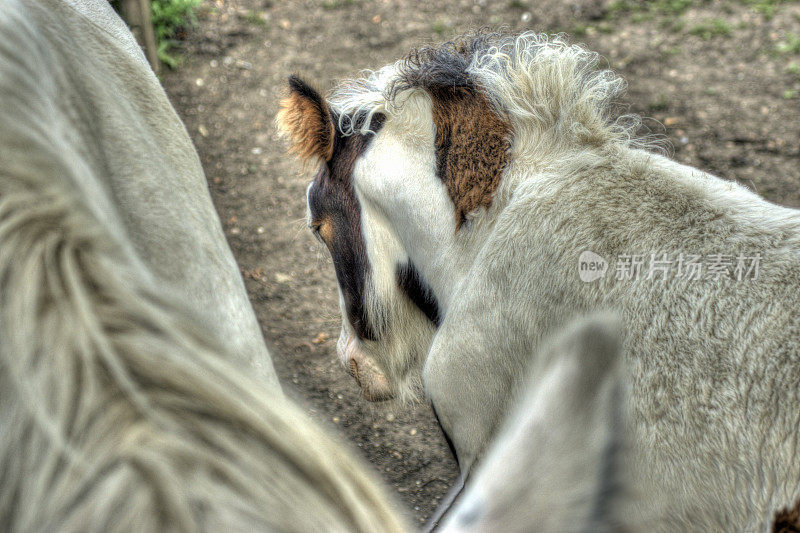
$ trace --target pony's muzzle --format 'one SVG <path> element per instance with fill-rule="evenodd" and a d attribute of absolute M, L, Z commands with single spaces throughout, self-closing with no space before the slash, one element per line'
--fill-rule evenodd
<path fill-rule="evenodd" d="M 339 357 L 362 390 L 364 397 L 369 401 L 375 402 L 388 400 L 394 397 L 394 393 L 384 373 L 380 371 L 372 360 L 364 353 L 359 341 L 352 336 L 343 331 L 337 343 L 337 350 Z"/>

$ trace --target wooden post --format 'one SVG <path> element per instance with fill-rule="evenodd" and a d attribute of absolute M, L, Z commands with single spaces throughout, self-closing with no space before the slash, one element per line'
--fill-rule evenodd
<path fill-rule="evenodd" d="M 120 0 L 119 3 L 121 16 L 126 22 L 140 45 L 144 50 L 146 56 L 155 73 L 159 73 L 160 63 L 158 57 L 154 31 L 151 20 L 151 15 L 150 0 Z"/>

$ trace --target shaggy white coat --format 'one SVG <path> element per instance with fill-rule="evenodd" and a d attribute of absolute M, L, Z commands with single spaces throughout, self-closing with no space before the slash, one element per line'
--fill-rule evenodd
<path fill-rule="evenodd" d="M 571 531 L 651 531 L 663 518 L 656 507 L 637 513 L 635 503 L 648 493 L 636 477 L 626 454 L 630 444 L 624 424 L 627 415 L 625 411 L 626 381 L 621 363 L 622 327 L 615 318 L 601 315 L 577 321 L 546 342 L 529 373 L 524 396 L 502 427 L 486 458 L 471 476 L 467 488 L 458 498 L 458 506 L 446 518 L 443 532 L 466 532 L 488 531 L 523 532 L 532 528 L 541 533 Z"/>
<path fill-rule="evenodd" d="M 127 30 L 105 1 L 7 0 L 0 10 L 0 528 L 4 531 L 401 531 L 407 527 L 360 463 L 283 397 L 236 267 L 211 204 L 196 156 L 184 129 Z"/>
<path fill-rule="evenodd" d="M 96 0 L 30 1 L 6 0 L 0 13 L 0 67 L 3 95 L 3 125 L 17 129 L 3 132 L 17 143 L 0 145 L 0 157 L 6 170 L 24 153 L 20 145 L 29 135 L 64 159 L 75 170 L 69 178 L 87 198 L 97 198 L 89 207 L 96 218 L 116 235 L 125 235 L 132 260 L 140 261 L 161 289 L 179 299 L 205 320 L 255 372 L 278 387 L 272 364 L 233 257 L 212 204 L 199 158 L 185 129 L 129 30 L 107 3 Z"/>
<path fill-rule="evenodd" d="M 402 259 L 411 260 L 434 291 L 445 319 L 434 334 L 418 311 L 404 310 L 395 317 L 404 331 L 416 323 L 428 343 L 404 349 L 402 336 L 389 336 L 389 346 L 368 346 L 371 355 L 397 385 L 414 380 L 393 370 L 422 371 L 423 385 L 456 449 L 465 473 L 481 457 L 523 382 L 524 370 L 545 337 L 576 313 L 608 308 L 620 314 L 625 325 L 624 365 L 631 381 L 629 399 L 632 460 L 641 465 L 660 490 L 650 498 L 672 495 L 664 528 L 757 530 L 767 524 L 775 511 L 800 498 L 800 310 L 800 212 L 771 204 L 745 188 L 641 148 L 630 139 L 635 120 L 611 118 L 610 104 L 624 87 L 620 78 L 597 68 L 597 56 L 556 39 L 528 34 L 499 40 L 497 46 L 473 60 L 468 70 L 514 131 L 511 159 L 490 209 L 475 212 L 457 233 L 450 199 L 436 173 L 431 98 L 422 90 L 406 90 L 387 101 L 387 90 L 402 64 L 390 65 L 360 81 L 347 84 L 330 98 L 335 110 L 385 113 L 388 118 L 355 168 L 354 185 L 361 205 L 369 258 L 376 271 L 368 290 L 384 308 L 397 309 L 401 296 L 391 276 L 380 274 Z M 613 261 L 621 254 L 661 253 L 761 255 L 759 278 L 690 281 L 683 278 L 616 280 Z M 611 262 L 611 271 L 598 281 L 584 284 L 578 276 L 578 257 L 588 249 Z"/>

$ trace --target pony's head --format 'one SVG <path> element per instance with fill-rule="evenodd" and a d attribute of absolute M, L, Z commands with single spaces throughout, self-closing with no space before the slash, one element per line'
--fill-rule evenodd
<path fill-rule="evenodd" d="M 346 114 L 332 108 L 320 94 L 303 81 L 294 76 L 289 79 L 290 91 L 279 116 L 279 125 L 291 135 L 293 151 L 306 161 L 315 160 L 319 162 L 317 173 L 307 191 L 308 225 L 330 252 L 337 277 L 343 321 L 337 348 L 340 358 L 362 388 L 366 398 L 375 401 L 406 395 L 413 388 L 414 367 L 421 362 L 439 317 L 436 301 L 417 273 L 402 245 L 371 199 L 372 194 L 364 195 L 365 183 L 357 178 L 366 154 L 375 148 L 375 142 L 388 116 L 383 112 L 363 112 Z"/>
<path fill-rule="evenodd" d="M 437 327 L 446 316 L 451 296 L 469 285 L 467 273 L 490 230 L 497 212 L 513 193 L 513 183 L 545 161 L 565 153 L 565 147 L 617 138 L 621 130 L 608 122 L 604 106 L 623 87 L 619 78 L 595 68 L 596 54 L 535 33 L 515 37 L 481 34 L 437 47 L 417 50 L 402 60 L 339 86 L 327 100 L 302 79 L 292 76 L 277 120 L 280 129 L 290 137 L 291 149 L 305 162 L 317 162 L 320 168 L 307 193 L 309 227 L 325 243 L 333 259 L 339 286 L 343 323 L 337 351 L 370 400 L 407 395 L 413 388 Z"/>

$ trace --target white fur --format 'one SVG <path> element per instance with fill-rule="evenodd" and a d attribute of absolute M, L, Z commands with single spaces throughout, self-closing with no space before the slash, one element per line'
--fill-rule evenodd
<path fill-rule="evenodd" d="M 355 185 L 365 213 L 364 226 L 381 226 L 381 234 L 392 236 L 393 261 L 403 250 L 435 292 L 445 317 L 430 343 L 422 375 L 425 389 L 453 441 L 465 473 L 481 457 L 521 385 L 524 370 L 545 337 L 576 313 L 609 307 L 621 315 L 629 331 L 623 350 L 631 385 L 629 400 L 633 458 L 664 493 L 680 495 L 669 502 L 670 527 L 757 529 L 768 523 L 775 511 L 800 498 L 800 396 L 800 315 L 800 212 L 772 205 L 744 188 L 636 147 L 625 124 L 611 118 L 609 103 L 624 85 L 609 72 L 594 70 L 596 56 L 576 47 L 529 34 L 499 41 L 499 46 L 473 61 L 470 70 L 499 113 L 513 124 L 512 158 L 490 209 L 477 211 L 457 233 L 454 229 L 453 208 L 435 174 L 432 123 L 427 96 L 420 90 L 401 91 L 402 103 L 379 100 L 400 66 L 394 65 L 334 96 L 334 107 L 372 109 L 387 114 L 386 121 L 355 170 Z M 614 280 L 613 261 L 619 254 L 662 253 L 762 255 L 761 277 L 750 281 Z M 612 260 L 612 273 L 590 285 L 578 279 L 577 258 L 586 249 Z M 380 246 L 368 238 L 371 262 L 380 263 Z M 382 305 L 402 298 L 396 290 Z"/>
<path fill-rule="evenodd" d="M 68 162 L 78 169 L 71 178 L 84 195 L 109 199 L 89 206 L 102 223 L 127 236 L 135 260 L 141 261 L 164 291 L 169 291 L 217 329 L 239 356 L 274 387 L 279 387 L 258 323 L 249 308 L 248 297 L 209 194 L 205 176 L 189 136 L 132 35 L 107 2 L 11 0 L 0 12 L 0 22 L 6 29 L 0 38 L 3 47 L 2 67 L 8 87 L 15 94 L 3 97 L 4 103 L 14 114 L 5 113 L 3 120 L 26 134 L 45 136 L 50 149 L 62 154 L 79 154 Z M 19 151 L 1 156 L 5 168 L 11 166 Z M 86 177 L 101 174 L 106 180 L 101 186 Z M 16 18 L 24 18 L 30 26 L 21 27 Z"/>
<path fill-rule="evenodd" d="M 600 315 L 577 321 L 565 328 L 541 350 L 528 374 L 525 394 L 504 424 L 481 465 L 472 473 L 456 507 L 447 515 L 443 532 L 524 532 L 533 529 L 542 533 L 568 531 L 648 531 L 665 518 L 658 507 L 636 512 L 634 504 L 650 490 L 636 474 L 627 451 L 630 442 L 625 426 L 626 379 L 621 364 L 622 329 L 616 318 Z M 661 493 L 665 502 L 670 495 Z"/>
<path fill-rule="evenodd" d="M 360 462 L 320 429 L 282 395 L 252 311 L 211 203 L 192 145 L 132 37 L 105 0 L 9 0 L 0 9 L 0 525 L 3 531 L 402 531 L 408 529 Z"/>

